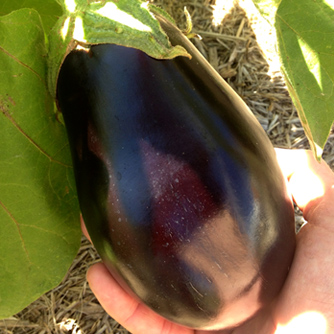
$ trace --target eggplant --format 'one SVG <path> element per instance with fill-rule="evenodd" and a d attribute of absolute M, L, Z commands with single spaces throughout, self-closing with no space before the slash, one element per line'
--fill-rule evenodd
<path fill-rule="evenodd" d="M 178 28 L 161 17 L 160 23 L 173 45 L 182 45 L 193 58 L 179 57 L 169 60 L 153 59 L 140 50 L 114 44 L 92 45 L 89 50 L 72 50 L 61 65 L 57 83 L 57 103 L 65 122 L 71 151 L 79 201 L 85 223 L 94 245 L 110 272 L 126 290 L 165 318 L 191 328 L 213 330 L 235 327 L 246 321 L 272 302 L 279 292 L 287 276 L 295 248 L 294 210 L 283 176 L 277 163 L 273 147 L 259 123 L 242 100 L 217 73 Z"/>

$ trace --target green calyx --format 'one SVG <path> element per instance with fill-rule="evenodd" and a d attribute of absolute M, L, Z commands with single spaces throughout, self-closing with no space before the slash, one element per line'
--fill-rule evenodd
<path fill-rule="evenodd" d="M 168 14 L 161 9 L 140 0 L 101 0 L 97 1 L 91 0 L 58 0 L 62 5 L 64 13 L 51 32 L 49 38 L 49 64 L 48 83 L 50 92 L 55 98 L 58 73 L 65 56 L 79 45 L 88 49 L 91 45 L 98 44 L 111 43 L 136 48 L 157 59 L 171 59 L 178 56 L 182 56 L 191 57 L 183 47 L 179 46 L 172 46 L 166 34 L 161 28 L 159 23 L 153 14 L 157 13 L 164 16 L 169 20 L 173 21 Z"/>

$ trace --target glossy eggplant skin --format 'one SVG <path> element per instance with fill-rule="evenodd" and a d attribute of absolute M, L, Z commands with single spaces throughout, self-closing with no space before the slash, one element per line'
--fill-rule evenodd
<path fill-rule="evenodd" d="M 60 71 L 57 87 L 57 101 L 65 121 L 71 150 L 79 200 L 85 223 L 95 246 L 109 270 L 124 288 L 167 319 L 192 328 L 211 329 L 230 328 L 244 322 L 272 301 L 281 289 L 293 258 L 295 246 L 294 213 L 292 203 L 286 189 L 285 181 L 277 164 L 273 148 L 262 128 L 239 97 L 212 68 L 176 27 L 162 19 L 161 23 L 173 44 L 183 45 L 193 58 L 180 57 L 170 60 L 155 60 L 138 50 L 111 44 L 93 46 L 89 51 L 72 51 L 65 60 Z"/>

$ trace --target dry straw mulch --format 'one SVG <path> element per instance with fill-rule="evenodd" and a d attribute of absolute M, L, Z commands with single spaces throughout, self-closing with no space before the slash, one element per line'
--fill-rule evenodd
<path fill-rule="evenodd" d="M 156 0 L 155 3 L 163 7 L 174 17 L 181 28 L 185 28 L 185 22 L 184 7 L 186 6 L 192 18 L 194 27 L 193 31 L 199 34 L 203 39 L 192 39 L 196 46 L 222 76 L 238 93 L 248 105 L 259 121 L 271 140 L 274 146 L 288 148 L 309 148 L 308 143 L 294 107 L 285 86 L 279 67 L 272 36 L 273 32 L 268 25 L 260 18 L 250 0 L 218 0 L 214 1 L 204 0 Z M 88 267 L 100 259 L 87 240 L 83 236 L 81 248 L 68 273 L 60 285 L 40 298 L 18 314 L 8 319 L 0 321 L 0 334 L 123 334 L 129 333 L 105 313 L 90 290 L 85 277 Z M 332 168 L 334 167 L 334 134 L 332 133 L 325 149 L 324 157 Z"/>

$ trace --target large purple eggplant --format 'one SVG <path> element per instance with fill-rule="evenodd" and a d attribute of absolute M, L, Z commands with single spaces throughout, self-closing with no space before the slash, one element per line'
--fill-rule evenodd
<path fill-rule="evenodd" d="M 264 131 L 244 103 L 173 24 L 160 18 L 162 26 L 173 45 L 183 45 L 193 58 L 179 57 L 172 60 L 157 60 L 136 49 L 110 44 L 92 46 L 89 51 L 75 50 L 67 56 L 60 70 L 57 86 L 57 101 L 64 118 L 71 148 L 78 195 L 83 216 L 94 245 L 109 269 L 122 286 L 167 319 L 193 328 L 212 329 L 228 328 L 242 323 L 271 302 L 281 289 L 292 261 L 295 245 L 294 214 L 292 203 L 286 189 L 285 181 L 277 164 L 274 150 Z"/>

